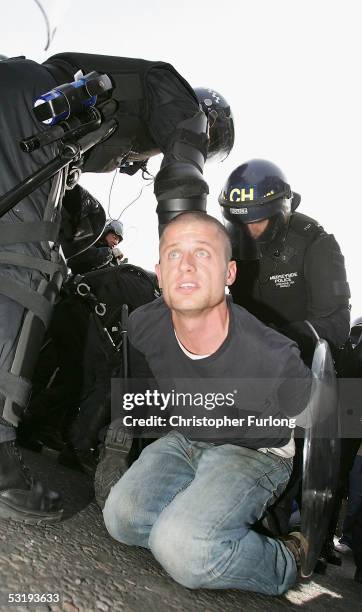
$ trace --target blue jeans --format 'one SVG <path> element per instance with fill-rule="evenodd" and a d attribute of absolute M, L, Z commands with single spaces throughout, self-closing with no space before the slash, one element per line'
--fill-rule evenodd
<path fill-rule="evenodd" d="M 122 543 L 149 548 L 162 566 L 176 581 L 189 588 L 235 588 L 273 595 L 282 594 L 294 584 L 297 572 L 294 557 L 281 541 L 257 533 L 252 527 L 263 515 L 267 507 L 274 502 L 284 489 L 289 479 L 292 467 L 292 460 L 229 444 L 217 446 L 203 442 L 192 442 L 177 432 L 172 432 L 145 448 L 138 459 L 111 490 L 104 507 L 104 522 L 111 536 Z"/>

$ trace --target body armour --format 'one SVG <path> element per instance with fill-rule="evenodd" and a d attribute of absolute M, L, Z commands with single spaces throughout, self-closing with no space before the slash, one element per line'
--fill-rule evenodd
<path fill-rule="evenodd" d="M 259 261 L 237 261 L 238 271 L 236 281 L 230 288 L 234 301 L 243 306 L 267 325 L 272 325 L 281 330 L 290 323 L 302 322 L 308 319 L 316 329 L 318 334 L 336 347 L 344 343 L 348 336 L 349 328 L 349 312 L 348 301 L 350 295 L 346 275 L 343 255 L 333 235 L 327 234 L 315 220 L 303 214 L 297 212 L 292 215 L 285 240 L 281 246 L 270 244 Z"/>
<path fill-rule="evenodd" d="M 153 116 L 153 105 L 159 101 L 154 100 L 153 74 L 157 75 L 157 82 L 166 81 L 165 89 L 166 97 L 163 103 L 168 104 L 170 100 L 185 101 L 184 118 L 192 115 L 199 110 L 197 99 L 193 90 L 184 78 L 169 63 L 121 57 L 67 52 L 52 56 L 44 64 L 58 84 L 73 81 L 76 73 L 80 70 L 85 74 L 94 71 L 105 73 L 111 78 L 114 88 L 112 92 L 104 95 L 104 102 L 111 98 L 113 106 L 109 103 L 108 111 L 118 120 L 118 127 L 114 134 L 104 142 L 98 145 L 87 154 L 83 172 L 98 172 L 107 171 L 110 160 L 119 159 L 131 152 L 143 153 L 158 148 L 164 153 L 169 139 L 180 119 L 179 110 L 175 107 L 175 121 L 170 117 L 169 135 L 164 125 L 159 127 Z M 168 98 L 166 90 L 169 85 L 170 76 L 174 85 L 169 91 Z M 97 102 L 102 103 L 102 97 Z"/>

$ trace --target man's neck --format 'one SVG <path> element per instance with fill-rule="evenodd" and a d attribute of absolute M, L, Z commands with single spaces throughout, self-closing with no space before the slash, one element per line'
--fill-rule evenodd
<path fill-rule="evenodd" d="M 225 301 L 209 310 L 198 312 L 186 312 L 172 311 L 172 320 L 177 337 L 182 344 L 188 351 L 197 355 L 214 354 L 222 344 L 228 335 L 229 321 L 229 312 L 226 300 Z"/>

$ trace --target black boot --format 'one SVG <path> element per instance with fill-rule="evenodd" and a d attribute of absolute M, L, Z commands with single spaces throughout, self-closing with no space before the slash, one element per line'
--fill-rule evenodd
<path fill-rule="evenodd" d="M 41 452 L 45 449 L 49 449 L 57 453 L 61 452 L 65 445 L 61 433 L 56 428 L 48 427 L 44 427 L 42 430 L 40 427 L 36 428 L 24 427 L 22 422 L 18 427 L 17 436 L 17 442 L 20 447 L 32 450 L 34 452 Z"/>
<path fill-rule="evenodd" d="M 314 571 L 317 574 L 324 575 L 326 572 L 329 564 L 337 566 L 341 566 L 342 560 L 335 550 L 334 547 L 333 541 L 327 539 L 324 544 L 321 551 L 319 559 L 317 561 Z"/>
<path fill-rule="evenodd" d="M 60 506 L 60 497 L 56 492 L 45 489 L 40 482 L 34 481 L 24 463 L 19 449 L 14 441 L 0 443 L 0 518 L 11 519 L 32 524 L 39 524 L 60 521 L 63 511 Z"/>
<path fill-rule="evenodd" d="M 128 469 L 130 462 L 130 453 L 132 448 L 133 438 L 132 431 L 126 429 L 123 425 L 120 419 L 116 419 L 110 425 L 106 433 L 105 440 L 100 452 L 99 461 L 95 474 L 94 485 L 96 501 L 102 510 L 111 489 Z"/>
<path fill-rule="evenodd" d="M 340 555 L 335 551 L 333 540 L 327 539 L 324 544 L 321 553 L 320 557 L 326 561 L 329 564 L 337 566 L 342 566 L 342 559 Z"/>
<path fill-rule="evenodd" d="M 65 445 L 58 457 L 58 463 L 72 469 L 89 475 L 93 480 L 97 464 L 97 451 L 91 448 L 85 449 L 76 448 L 70 443 Z"/>

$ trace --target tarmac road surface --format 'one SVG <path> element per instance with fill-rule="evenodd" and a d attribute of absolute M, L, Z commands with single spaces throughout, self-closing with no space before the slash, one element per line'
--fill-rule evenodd
<path fill-rule="evenodd" d="M 75 612 L 80 611 L 179 612 L 247 612 L 276 610 L 293 611 L 353 611 L 362 610 L 362 585 L 353 581 L 354 566 L 351 557 L 344 555 L 342 568 L 329 566 L 326 576 L 314 575 L 313 580 L 307 584 L 299 584 L 282 597 L 271 597 L 232 590 L 225 591 L 189 590 L 174 582 L 153 558 L 149 551 L 121 545 L 110 538 L 104 527 L 100 510 L 94 501 L 91 481 L 85 476 L 58 465 L 51 457 L 25 452 L 26 461 L 42 480 L 61 493 L 65 501 L 65 513 L 62 522 L 51 526 L 37 527 L 0 519 L 0 610 L 45 610 Z M 29 600 L 28 594 L 58 594 L 61 601 L 43 604 L 22 603 L 8 606 L 9 594 L 23 594 Z"/>

